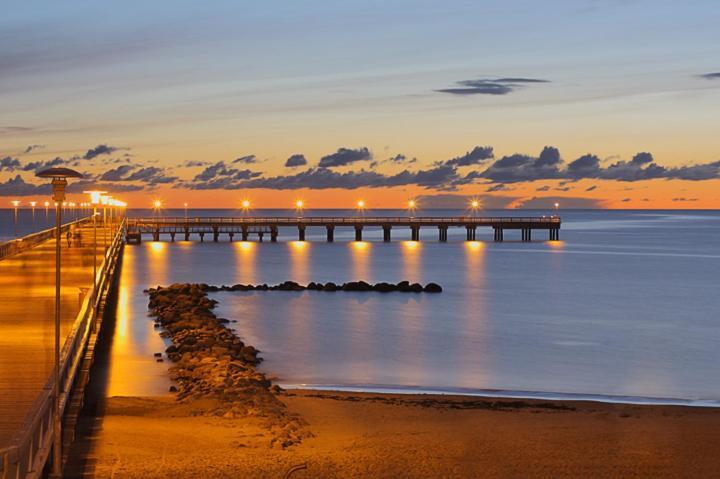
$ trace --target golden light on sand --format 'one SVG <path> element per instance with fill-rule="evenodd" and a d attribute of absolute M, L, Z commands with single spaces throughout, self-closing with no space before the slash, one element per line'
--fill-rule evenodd
<path fill-rule="evenodd" d="M 291 241 L 289 243 L 293 250 L 300 251 L 306 249 L 308 242 L 304 241 Z"/>
<path fill-rule="evenodd" d="M 546 244 L 548 244 L 552 249 L 556 250 L 560 250 L 564 249 L 565 245 L 565 242 L 561 240 L 556 240 L 554 241 L 547 241 Z"/>
<path fill-rule="evenodd" d="M 255 248 L 255 244 L 254 242 L 246 241 L 235 242 L 236 247 L 243 251 L 253 251 Z"/>

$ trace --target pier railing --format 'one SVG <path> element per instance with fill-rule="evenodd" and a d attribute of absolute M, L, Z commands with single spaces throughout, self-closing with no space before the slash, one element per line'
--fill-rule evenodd
<path fill-rule="evenodd" d="M 0 260 L 28 250 L 40 243 L 49 239 L 54 238 L 55 234 L 55 227 L 44 230 L 16 239 L 0 243 Z M 66 233 L 68 229 L 74 226 L 78 226 L 91 221 L 91 218 L 83 218 L 64 224 L 61 228 L 62 234 Z"/>
<path fill-rule="evenodd" d="M 11 445 L 0 449 L 0 479 L 39 478 L 50 455 L 53 432 L 53 405 L 54 377 L 52 373 L 27 415 L 22 426 L 12 440 Z M 101 264 L 97 270 L 94 287 L 89 290 L 61 350 L 60 372 L 61 382 L 60 405 L 62 414 L 66 410 L 73 385 L 81 366 L 88 340 L 94 332 L 97 313 L 104 295 L 110 285 L 123 244 L 123 235 L 125 224 L 124 220 L 118 225 L 111 243 L 104 253 Z"/>
<path fill-rule="evenodd" d="M 399 225 L 413 225 L 417 224 L 438 225 L 474 225 L 481 226 L 502 223 L 535 223 L 560 224 L 560 216 L 520 217 L 479 217 L 471 216 L 443 217 L 424 216 L 420 217 L 404 216 L 357 216 L 335 217 L 316 216 L 274 217 L 194 217 L 190 218 L 161 216 L 150 218 L 128 218 L 128 227 L 132 228 L 139 225 L 161 225 L 159 226 L 191 224 L 246 225 L 262 225 L 295 226 L 299 224 L 311 226 L 312 225 L 342 224 L 353 225 L 382 225 L 386 224 Z"/>

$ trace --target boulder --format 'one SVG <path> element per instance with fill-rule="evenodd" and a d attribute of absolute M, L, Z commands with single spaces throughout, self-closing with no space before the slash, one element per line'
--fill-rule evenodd
<path fill-rule="evenodd" d="M 397 286 L 393 284 L 385 282 L 381 282 L 374 285 L 373 286 L 373 290 L 376 291 L 384 293 L 395 291 L 397 290 Z"/>
<path fill-rule="evenodd" d="M 439 293 L 443 291 L 442 287 L 436 283 L 431 282 L 427 284 L 424 288 L 424 292 L 429 293 Z"/>
<path fill-rule="evenodd" d="M 418 283 L 414 283 L 409 286 L 409 292 L 417 293 L 421 293 L 423 290 L 423 288 L 421 284 Z"/>
<path fill-rule="evenodd" d="M 334 283 L 332 282 L 328 282 L 323 286 L 322 290 L 325 291 L 329 292 L 333 292 L 338 290 L 338 286 Z"/>

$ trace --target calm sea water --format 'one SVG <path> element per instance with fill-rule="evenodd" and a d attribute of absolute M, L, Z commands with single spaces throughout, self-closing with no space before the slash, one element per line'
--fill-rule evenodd
<path fill-rule="evenodd" d="M 506 233 L 505 243 L 492 243 L 492 230 L 479 230 L 478 242 L 464 242 L 464 229 L 451 230 L 448 244 L 438 243 L 436 229 L 421 230 L 421 242 L 409 242 L 409 231 L 393 230 L 393 243 L 381 243 L 381 231 L 365 232 L 365 242 L 353 242 L 353 230 L 336 230 L 336 243 L 324 243 L 324 229 L 308 230 L 308 242 L 295 242 L 296 230 L 281 230 L 280 243 L 234 242 L 148 242 L 126 246 L 110 366 L 109 395 L 159 394 L 168 391 L 167 363 L 156 363 L 152 354 L 165 348 L 147 315 L 147 298 L 141 291 L 147 287 L 185 281 L 218 284 L 363 280 L 437 282 L 446 289 L 439 295 L 297 292 L 243 292 L 214 294 L 220 315 L 234 320 L 239 336 L 262 351 L 264 369 L 283 385 L 331 388 L 488 393 L 499 390 L 508 395 L 560 397 L 577 395 L 615 400 L 646 398 L 670 402 L 694 401 L 709 403 L 720 401 L 720 212 L 702 211 L 563 211 L 562 241 L 550 243 L 537 231 L 534 243 L 519 243 L 519 232 Z M 205 211 L 189 214 L 236 215 L 234 211 Z M 550 212 L 493 212 L 485 214 L 541 214 Z M 376 214 L 405 214 L 385 211 Z"/>

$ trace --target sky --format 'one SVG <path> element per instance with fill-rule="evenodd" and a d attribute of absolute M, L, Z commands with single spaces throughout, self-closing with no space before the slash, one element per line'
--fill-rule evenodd
<path fill-rule="evenodd" d="M 80 200 L 82 190 L 98 187 L 140 208 L 159 198 L 166 207 L 236 207 L 247 198 L 255 208 L 285 208 L 301 197 L 309 208 L 349 208 L 362 198 L 370 208 L 398 208 L 415 198 L 421 207 L 462 206 L 475 197 L 487 208 L 544 208 L 558 201 L 565 207 L 634 208 L 720 208 L 720 2 L 708 1 L 579 0 L 533 1 L 315 0 L 266 2 L 157 0 L 113 2 L 4 0 L 0 20 L 0 208 L 13 199 L 44 199 L 50 190 L 33 175 L 47 166 L 69 166 L 86 175 L 69 190 Z"/>

